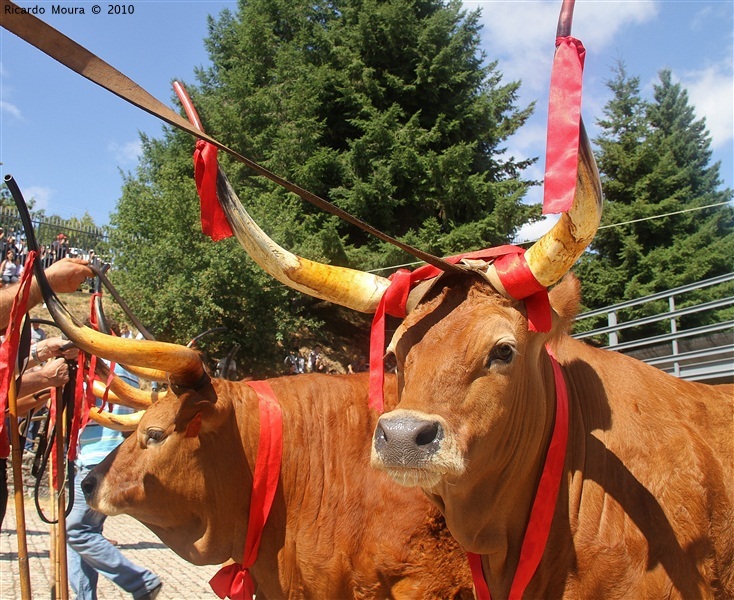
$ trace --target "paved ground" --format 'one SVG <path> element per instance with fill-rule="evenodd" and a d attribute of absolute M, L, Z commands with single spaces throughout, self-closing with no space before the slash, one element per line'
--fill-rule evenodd
<path fill-rule="evenodd" d="M 177 600 L 218 599 L 207 583 L 219 566 L 197 567 L 186 562 L 162 544 L 156 536 L 140 523 L 127 516 L 109 517 L 105 524 L 105 534 L 108 538 L 117 540 L 122 551 L 133 562 L 146 566 L 155 572 L 164 583 L 157 600 Z M 31 575 L 31 590 L 33 600 L 50 598 L 51 584 L 54 580 L 54 571 L 49 558 L 50 538 L 50 527 L 39 518 L 32 500 L 27 500 L 25 509 L 29 566 Z M 0 600 L 21 600 L 20 585 L 14 500 L 11 492 L 8 509 L 0 536 Z M 130 599 L 131 596 L 103 577 L 99 577 L 98 596 L 100 600 Z M 70 591 L 69 598 L 73 600 L 74 596 Z"/>

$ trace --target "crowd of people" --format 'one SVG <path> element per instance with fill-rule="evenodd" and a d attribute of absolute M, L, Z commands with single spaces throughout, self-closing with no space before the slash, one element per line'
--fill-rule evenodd
<path fill-rule="evenodd" d="M 284 364 L 286 368 L 286 373 L 289 374 L 318 373 L 324 373 L 328 372 L 327 366 L 323 356 L 321 346 L 317 344 L 304 356 L 298 347 L 293 346 L 284 360 Z"/>
<path fill-rule="evenodd" d="M 312 350 L 303 352 L 296 346 L 292 346 L 284 360 L 285 373 L 292 375 L 307 373 L 333 373 L 338 372 L 336 368 L 338 365 L 324 355 L 321 344 L 315 344 Z M 360 354 L 354 356 L 352 360 L 348 365 L 346 369 L 347 373 L 356 373 L 369 371 L 369 363 L 366 357 Z M 342 367 L 339 372 L 344 372 Z"/>
<path fill-rule="evenodd" d="M 7 230 L 0 226 L 0 256 L 2 261 L 0 267 L 1 285 L 5 286 L 19 281 L 22 275 L 28 252 L 25 235 L 21 232 L 16 232 L 13 227 Z M 82 258 L 91 262 L 95 261 L 95 253 L 93 249 L 85 250 L 79 248 L 71 247 L 68 236 L 63 233 L 59 233 L 50 245 L 40 245 L 38 259 L 45 268 L 64 258 Z"/>

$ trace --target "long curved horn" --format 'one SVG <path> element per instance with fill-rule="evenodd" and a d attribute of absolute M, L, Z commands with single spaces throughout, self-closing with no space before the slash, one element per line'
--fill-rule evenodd
<path fill-rule="evenodd" d="M 105 383 L 98 380 L 94 380 L 93 385 L 93 392 L 96 398 L 103 398 L 106 390 L 107 394 L 107 401 L 111 403 L 136 409 L 144 412 L 150 406 L 151 399 L 148 397 L 135 397 L 133 398 L 126 396 L 124 392 L 121 394 L 112 390 L 112 383 L 107 390 Z"/>
<path fill-rule="evenodd" d="M 103 426 L 113 430 L 126 432 L 133 431 L 137 428 L 140 421 L 145 412 L 144 410 L 138 411 L 134 413 L 125 415 L 119 415 L 104 411 L 94 406 L 89 413 L 90 419 Z"/>
<path fill-rule="evenodd" d="M 589 140 L 582 120 L 580 134 L 580 146 L 576 193 L 571 209 L 562 215 L 557 223 L 528 249 L 525 256 L 529 268 L 538 282 L 546 287 L 551 286 L 562 278 L 571 268 L 593 239 L 599 226 L 602 214 L 603 197 L 600 178 Z M 506 294 L 497 277 L 494 265 L 490 265 L 487 272 L 488 278 L 499 291 Z"/>
<path fill-rule="evenodd" d="M 114 375 L 109 379 L 109 370 L 105 368 L 103 371 L 98 364 L 97 371 L 102 379 L 95 379 L 93 383 L 93 392 L 96 397 L 102 398 L 107 388 L 105 382 L 109 380 L 109 385 L 108 398 L 110 393 L 114 394 L 115 400 L 110 399 L 113 403 L 122 405 L 141 410 L 145 410 L 162 397 L 158 392 L 152 391 L 145 391 L 131 386 L 118 376 Z"/>
<path fill-rule="evenodd" d="M 171 384 L 197 388 L 208 383 L 209 379 L 204 369 L 200 356 L 194 351 L 184 346 L 162 342 L 116 338 L 82 325 L 73 317 L 55 295 L 45 279 L 42 269 L 36 269 L 36 276 L 48 309 L 59 327 L 76 346 L 91 354 L 122 364 L 158 369 L 169 373 Z"/>
<path fill-rule="evenodd" d="M 371 313 L 375 312 L 381 297 L 391 282 L 387 278 L 352 269 L 319 263 L 292 254 L 271 240 L 254 221 L 246 211 L 226 177 L 220 169 L 218 173 L 217 184 L 218 196 L 233 232 L 240 243 L 256 263 L 274 278 L 290 287 L 312 296 L 362 312 Z"/>
<path fill-rule="evenodd" d="M 144 340 L 119 339 L 93 330 L 79 323 L 60 301 L 47 280 L 41 261 L 36 261 L 34 265 L 34 273 L 46 306 L 58 326 L 76 346 L 91 354 L 119 363 L 158 369 L 171 373 L 169 379 L 173 385 L 198 389 L 209 383 L 210 379 L 198 354 L 194 350 L 180 345 Z M 6 174 L 4 180 L 15 201 L 26 235 L 29 250 L 38 252 L 38 247 L 28 209 L 21 192 L 14 179 Z"/>
<path fill-rule="evenodd" d="M 568 272 L 594 238 L 602 216 L 603 198 L 600 178 L 589 140 L 582 119 L 580 125 L 579 158 L 576 193 L 571 209 L 562 215 L 554 227 L 537 241 L 525 254 L 529 268 L 539 283 L 547 287 L 557 282 Z M 563 0 L 557 26 L 556 37 L 563 37 L 571 35 L 571 30 L 575 0 Z"/>
<path fill-rule="evenodd" d="M 169 378 L 168 373 L 158 369 L 154 369 L 121 363 L 125 369 L 134 375 L 145 380 L 163 383 L 168 382 Z M 112 335 L 105 313 L 101 296 L 97 295 L 94 299 L 95 310 L 98 316 L 98 323 L 99 331 L 108 335 Z M 145 339 L 154 339 L 147 329 L 144 333 Z M 133 316 L 128 308 L 128 316 Z"/>
<path fill-rule="evenodd" d="M 251 257 L 265 271 L 283 284 L 309 295 L 363 312 L 374 313 L 382 296 L 390 282 L 386 279 L 360 271 L 318 263 L 297 256 L 280 247 L 261 230 L 246 211 L 220 167 L 217 168 L 217 196 L 235 236 Z M 178 82 L 174 82 L 174 88 L 193 126 L 203 132 L 199 116 L 184 87 Z M 448 271 L 456 271 L 457 267 L 433 256 L 420 252 L 421 258 L 426 261 Z M 381 239 L 386 239 L 378 231 L 372 231 Z"/>

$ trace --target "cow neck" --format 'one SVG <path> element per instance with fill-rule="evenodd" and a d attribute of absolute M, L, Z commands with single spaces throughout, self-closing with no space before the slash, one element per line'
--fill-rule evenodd
<path fill-rule="evenodd" d="M 553 369 L 555 385 L 556 409 L 554 425 L 542 472 L 531 510 L 530 516 L 520 551 L 518 566 L 513 579 L 508 598 L 512 600 L 521 599 L 542 558 L 549 535 L 561 482 L 565 460 L 568 437 L 568 395 L 566 385 L 561 368 L 550 347 L 545 345 Z M 491 600 L 491 596 L 482 565 L 481 555 L 467 552 L 470 567 L 478 600 Z"/>
<path fill-rule="evenodd" d="M 277 399 L 267 381 L 251 381 L 246 383 L 256 392 L 258 399 L 260 430 L 250 503 L 249 517 L 242 563 L 234 563 L 221 568 L 210 581 L 210 585 L 219 598 L 229 598 L 233 600 L 251 600 L 256 591 L 250 570 L 256 560 L 263 530 L 271 509 L 280 476 L 282 456 L 282 412 Z"/>

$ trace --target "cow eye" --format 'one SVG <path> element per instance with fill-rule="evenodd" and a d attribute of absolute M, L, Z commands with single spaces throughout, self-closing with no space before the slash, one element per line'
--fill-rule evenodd
<path fill-rule="evenodd" d="M 487 363 L 488 367 L 495 363 L 500 364 L 509 364 L 512 360 L 515 354 L 515 350 L 514 346 L 508 343 L 500 343 L 493 348 L 488 358 Z"/>
<path fill-rule="evenodd" d="M 161 443 L 165 438 L 165 434 L 164 430 L 157 428 L 150 427 L 146 431 L 146 446 L 151 445 L 157 445 Z"/>

